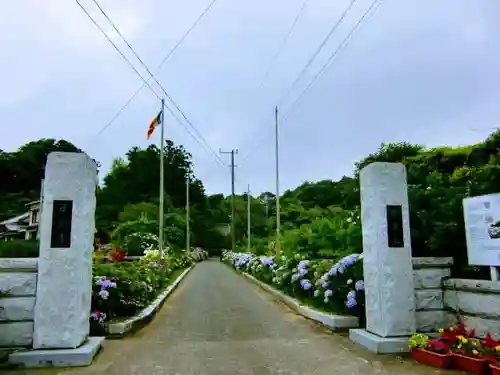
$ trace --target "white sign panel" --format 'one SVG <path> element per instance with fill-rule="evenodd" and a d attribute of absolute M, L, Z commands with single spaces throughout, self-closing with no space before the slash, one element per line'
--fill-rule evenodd
<path fill-rule="evenodd" d="M 463 199 L 463 206 L 467 245 L 468 261 L 469 265 L 500 266 L 500 193 L 473 197 Z"/>

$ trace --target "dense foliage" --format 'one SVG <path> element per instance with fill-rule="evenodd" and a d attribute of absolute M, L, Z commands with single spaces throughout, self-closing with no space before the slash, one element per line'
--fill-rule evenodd
<path fill-rule="evenodd" d="M 408 189 L 410 208 L 412 251 L 414 256 L 453 256 L 455 263 L 453 274 L 458 277 L 475 278 L 490 278 L 486 267 L 467 267 L 465 232 L 462 202 L 462 198 L 499 192 L 500 182 L 500 132 L 496 131 L 483 142 L 465 147 L 442 147 L 431 149 L 403 142 L 382 145 L 379 150 L 356 163 L 354 177 L 344 177 L 338 181 L 320 181 L 316 183 L 306 183 L 293 190 L 286 191 L 280 199 L 282 220 L 281 250 L 283 254 L 290 256 L 298 253 L 307 255 L 308 259 L 337 258 L 362 251 L 358 173 L 363 166 L 376 161 L 401 162 L 407 166 Z M 252 199 L 252 252 L 258 254 L 269 254 L 275 251 L 275 213 L 274 198 L 268 199 L 269 211 L 267 219 L 264 210 L 264 200 L 263 196 Z M 237 216 L 236 231 L 238 242 L 242 249 L 247 248 L 244 229 L 246 220 L 245 196 L 238 196 L 236 207 Z"/>
<path fill-rule="evenodd" d="M 341 258 L 336 261 L 332 260 L 309 260 L 303 255 L 297 254 L 292 257 L 284 256 L 257 256 L 251 253 L 235 253 L 227 251 L 222 254 L 222 260 L 229 264 L 239 271 L 247 272 L 258 279 L 305 303 L 325 311 L 338 314 L 346 314 L 358 316 L 362 323 L 364 319 L 364 284 L 362 278 L 362 254 L 352 254 Z"/>
<path fill-rule="evenodd" d="M 114 256 L 104 257 L 94 257 L 93 272 L 93 278 L 92 309 L 90 317 L 94 329 L 103 323 L 112 319 L 132 316 L 148 305 L 185 269 L 195 263 L 207 259 L 208 253 L 200 248 L 193 249 L 189 252 L 173 253 L 167 250 L 163 255 L 156 249 L 151 247 L 144 252 L 143 258 L 135 261 L 127 261 L 126 257 L 118 260 Z M 112 249 L 111 254 L 117 254 Z"/>
<path fill-rule="evenodd" d="M 297 254 L 305 255 L 308 259 L 338 259 L 343 256 L 362 252 L 358 174 L 362 167 L 374 161 L 403 162 L 407 168 L 410 205 L 412 249 L 414 256 L 453 256 L 455 260 L 454 274 L 463 277 L 489 277 L 478 267 L 466 267 L 466 251 L 462 204 L 463 197 L 497 192 L 500 180 L 500 132 L 495 132 L 483 142 L 465 147 L 443 147 L 431 149 L 403 142 L 383 144 L 379 150 L 356 163 L 353 176 L 334 181 L 307 182 L 293 190 L 286 191 L 281 198 L 281 255 L 290 256 Z M 121 159 L 117 159 L 97 192 L 97 224 L 100 236 L 106 237 L 133 254 L 140 254 L 146 244 L 140 242 L 132 233 L 147 233 L 158 223 L 158 174 L 160 151 L 155 145 L 145 149 L 133 148 Z M 219 194 L 207 196 L 201 182 L 193 175 L 190 155 L 184 148 L 167 141 L 165 145 L 165 175 L 169 179 L 165 186 L 165 237 L 170 248 L 182 248 L 185 240 L 185 182 L 189 177 L 191 204 L 191 237 L 193 245 L 212 250 L 230 247 L 230 239 L 227 232 L 231 210 L 230 198 Z M 24 212 L 24 203 L 38 198 L 41 179 L 47 153 L 53 150 L 78 150 L 66 141 L 41 140 L 29 143 L 13 153 L 0 152 L 0 214 L 3 219 Z M 276 253 L 275 218 L 275 196 L 267 192 L 251 198 L 251 216 L 252 230 L 251 252 L 260 255 Z M 235 232 L 238 246 L 246 249 L 247 195 L 235 196 Z"/>

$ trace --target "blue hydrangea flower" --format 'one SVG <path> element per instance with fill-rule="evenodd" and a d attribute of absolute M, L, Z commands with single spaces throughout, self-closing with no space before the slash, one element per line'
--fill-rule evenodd
<path fill-rule="evenodd" d="M 357 282 L 356 280 L 355 286 L 355 290 L 358 291 L 363 291 L 364 289 L 364 281 L 362 280 L 358 280 Z"/>
<path fill-rule="evenodd" d="M 324 293 L 325 298 L 328 298 L 332 296 L 333 295 L 333 291 L 328 289 L 328 291 L 327 289 Z"/>
<path fill-rule="evenodd" d="M 312 288 L 312 284 L 309 280 L 305 279 L 302 279 L 300 282 L 301 285 L 304 290 L 310 290 L 308 289 Z"/>
<path fill-rule="evenodd" d="M 356 306 L 357 304 L 357 303 L 356 299 L 347 299 L 347 300 L 345 304 L 347 308 L 352 308 Z"/>
<path fill-rule="evenodd" d="M 352 290 L 350 291 L 349 291 L 347 295 L 347 299 L 355 299 L 356 297 L 356 291 Z"/>

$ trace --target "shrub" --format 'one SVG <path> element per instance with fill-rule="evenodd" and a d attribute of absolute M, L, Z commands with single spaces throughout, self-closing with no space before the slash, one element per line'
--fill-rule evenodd
<path fill-rule="evenodd" d="M 96 313 L 105 313 L 104 319 L 109 319 L 116 317 L 121 317 L 132 316 L 139 310 L 147 306 L 168 283 L 172 268 L 167 262 L 152 262 L 145 260 L 146 261 L 123 262 L 96 264 L 93 267 L 94 283 L 93 287 L 92 308 L 93 319 L 103 317 Z"/>
<path fill-rule="evenodd" d="M 16 239 L 5 241 L 0 241 L 0 258 L 28 258 L 35 257 L 35 258 L 39 256 L 39 242 L 35 240 L 27 241 L 29 240 Z"/>
<path fill-rule="evenodd" d="M 355 253 L 341 258 L 337 261 L 333 260 L 307 260 L 304 255 L 297 254 L 292 257 L 284 255 L 280 257 L 270 256 L 257 256 L 251 253 L 234 253 L 226 250 L 223 255 L 222 259 L 237 269 L 251 274 L 259 280 L 275 286 L 287 294 L 308 304 L 329 312 L 344 314 L 357 315 L 364 323 L 364 284 L 362 276 L 362 255 Z"/>
<path fill-rule="evenodd" d="M 139 232 L 128 234 L 124 239 L 124 243 L 123 247 L 129 256 L 141 256 L 145 254 L 143 253 L 149 249 L 158 248 L 158 236 L 154 234 L 143 232 Z"/>

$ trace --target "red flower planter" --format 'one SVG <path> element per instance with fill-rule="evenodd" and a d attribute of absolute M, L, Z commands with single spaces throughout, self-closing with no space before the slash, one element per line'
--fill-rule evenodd
<path fill-rule="evenodd" d="M 490 367 L 491 375 L 500 375 L 500 367 L 496 366 L 497 365 L 490 364 L 489 367 Z"/>
<path fill-rule="evenodd" d="M 483 375 L 487 373 L 489 364 L 487 360 L 475 358 L 455 353 L 453 353 L 451 359 L 452 357 L 452 366 L 454 369 L 464 371 L 476 375 Z"/>
<path fill-rule="evenodd" d="M 442 354 L 422 349 L 411 349 L 410 353 L 414 360 L 419 362 L 436 368 L 445 369 L 449 369 L 451 366 L 451 354 Z"/>

